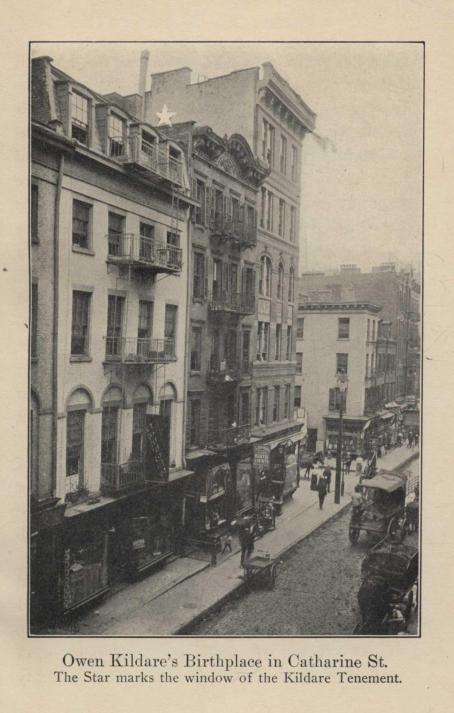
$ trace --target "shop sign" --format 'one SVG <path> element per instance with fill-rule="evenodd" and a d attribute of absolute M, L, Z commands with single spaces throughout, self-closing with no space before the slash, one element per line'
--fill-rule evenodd
<path fill-rule="evenodd" d="M 170 425 L 170 420 L 168 417 L 159 415 L 147 415 L 145 435 L 145 459 L 146 479 L 153 481 L 167 481 L 169 476 Z"/>
<path fill-rule="evenodd" d="M 250 459 L 241 460 L 237 465 L 237 485 L 238 509 L 240 512 L 253 505 L 252 482 L 252 464 Z"/>
<path fill-rule="evenodd" d="M 265 445 L 257 445 L 254 449 L 254 465 L 257 470 L 260 471 L 264 469 L 268 469 L 270 466 L 270 450 L 269 446 Z"/>

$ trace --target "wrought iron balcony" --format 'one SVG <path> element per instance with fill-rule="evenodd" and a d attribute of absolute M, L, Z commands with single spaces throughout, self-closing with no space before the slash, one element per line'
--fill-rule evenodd
<path fill-rule="evenodd" d="M 244 315 L 255 314 L 255 299 L 254 295 L 237 292 L 223 291 L 219 291 L 217 292 L 213 292 L 209 305 L 211 311 L 216 312 L 223 312 L 240 314 Z"/>
<path fill-rule="evenodd" d="M 219 384 L 237 383 L 241 378 L 241 365 L 238 359 L 229 359 L 221 360 L 212 356 L 207 376 L 209 381 Z"/>
<path fill-rule="evenodd" d="M 106 346 L 105 353 L 105 361 L 109 363 L 113 362 L 128 365 L 161 364 L 171 362 L 176 360 L 174 345 L 174 340 L 167 338 L 162 339 L 134 338 L 112 337 L 108 336 L 104 337 Z"/>
<path fill-rule="evenodd" d="M 254 247 L 257 243 L 257 226 L 253 223 L 246 222 L 238 218 L 234 218 L 227 214 L 216 212 L 210 221 L 210 229 L 212 236 L 235 241 L 239 243 L 241 247 Z"/>
<path fill-rule="evenodd" d="M 157 144 L 152 143 L 143 138 L 139 133 L 128 138 L 124 137 L 110 138 L 110 153 L 113 158 L 127 165 L 131 165 L 150 172 L 179 186 L 183 186 L 183 162 L 180 160 L 170 155 L 167 147 L 162 147 Z"/>
<path fill-rule="evenodd" d="M 123 464 L 119 464 L 101 463 L 101 490 L 107 494 L 115 494 L 123 492 L 129 489 L 145 483 L 144 464 L 142 459 L 136 459 Z"/>
<path fill-rule="evenodd" d="M 250 424 L 241 424 L 243 425 L 232 426 L 228 428 L 220 428 L 211 433 L 209 437 L 209 447 L 213 449 L 222 449 L 226 447 L 231 447 L 249 442 L 251 431 Z"/>
<path fill-rule="evenodd" d="M 178 273 L 182 268 L 182 249 L 145 236 L 128 233 L 124 234 L 111 232 L 106 236 L 108 243 L 108 253 L 107 260 L 117 264 L 130 265 L 141 270 L 153 272 Z"/>

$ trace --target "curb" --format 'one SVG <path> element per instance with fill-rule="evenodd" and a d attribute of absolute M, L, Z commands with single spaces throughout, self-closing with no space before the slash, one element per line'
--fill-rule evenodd
<path fill-rule="evenodd" d="M 241 581 L 232 589 L 211 605 L 207 607 L 186 623 L 180 626 L 174 631 L 170 632 L 170 635 L 183 635 L 190 634 L 191 629 L 208 616 L 219 609 L 231 598 L 235 597 L 249 585 L 246 581 Z M 283 557 L 299 544 L 323 527 L 337 519 L 351 504 L 350 500 L 341 506 L 334 514 L 319 524 L 312 530 L 301 537 L 286 545 L 276 556 L 276 558 Z M 412 454 L 392 469 L 396 470 L 400 470 L 404 468 L 411 462 L 421 456 L 419 451 Z"/>

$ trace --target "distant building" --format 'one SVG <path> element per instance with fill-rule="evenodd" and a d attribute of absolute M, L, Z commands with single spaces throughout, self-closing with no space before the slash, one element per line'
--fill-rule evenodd
<path fill-rule="evenodd" d="M 368 302 L 329 302 L 300 304 L 298 311 L 297 344 L 297 385 L 301 387 L 301 404 L 306 410 L 308 430 L 308 448 L 312 450 L 328 449 L 332 451 L 336 448 L 339 426 L 339 390 L 336 375 L 340 372 L 347 376 L 348 384 L 344 405 L 344 449 L 361 453 L 371 435 L 372 417 L 384 402 L 395 398 L 394 363 L 397 345 L 390 335 L 389 324 L 381 325 L 381 308 Z"/>
<path fill-rule="evenodd" d="M 421 286 L 416 274 L 410 268 L 398 269 L 394 263 L 385 263 L 372 268 L 371 272 L 363 272 L 354 265 L 344 265 L 335 273 L 308 272 L 301 274 L 299 282 L 299 303 L 342 301 L 364 301 L 382 306 L 381 319 L 390 322 L 390 337 L 396 341 L 397 353 L 395 367 L 396 397 L 412 395 L 419 396 L 420 386 L 420 318 Z"/>

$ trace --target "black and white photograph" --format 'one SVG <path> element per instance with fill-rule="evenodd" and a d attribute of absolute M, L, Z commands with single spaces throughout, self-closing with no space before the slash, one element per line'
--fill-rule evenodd
<path fill-rule="evenodd" d="M 30 305 L 29 352 L 28 637 L 421 637 L 420 559 L 423 233 L 424 42 L 304 42 L 106 42 L 30 42 L 29 95 L 29 233 Z"/>

